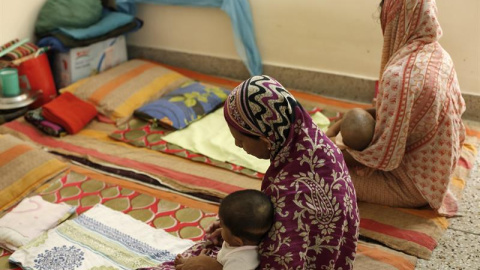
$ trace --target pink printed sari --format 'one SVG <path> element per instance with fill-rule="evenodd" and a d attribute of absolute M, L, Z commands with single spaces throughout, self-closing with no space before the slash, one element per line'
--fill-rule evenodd
<path fill-rule="evenodd" d="M 378 201 L 369 197 L 368 182 L 383 177 L 385 181 L 396 182 L 403 186 L 397 192 L 404 192 L 410 187 L 414 187 L 410 195 L 420 194 L 427 203 L 440 214 L 451 216 L 457 212 L 457 201 L 448 189 L 450 178 L 460 155 L 461 147 L 465 137 L 465 130 L 460 116 L 466 110 L 451 58 L 438 42 L 442 32 L 437 17 L 435 0 L 385 0 L 382 10 L 381 20 L 384 37 L 380 84 L 376 107 L 376 124 L 374 137 L 370 146 L 361 152 L 347 150 L 355 159 L 365 165 L 376 170 L 376 174 L 352 174 L 359 199 L 376 203 L 389 204 L 388 195 L 377 197 Z M 378 191 L 388 194 L 389 190 Z M 408 200 L 409 193 L 404 198 Z"/>
<path fill-rule="evenodd" d="M 275 219 L 273 227 L 260 245 L 260 269 L 352 269 L 355 256 L 359 222 L 355 191 L 341 152 L 313 122 L 309 115 L 287 90 L 277 81 L 267 76 L 255 76 L 244 82 L 233 90 L 224 105 L 225 119 L 230 126 L 245 134 L 266 137 L 272 146 L 270 156 L 271 163 L 262 182 L 262 191 L 270 197 L 275 208 Z"/>

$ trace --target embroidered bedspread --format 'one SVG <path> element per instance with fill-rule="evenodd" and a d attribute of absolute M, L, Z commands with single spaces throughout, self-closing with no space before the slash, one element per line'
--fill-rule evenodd
<path fill-rule="evenodd" d="M 178 238 L 160 229 L 156 229 L 125 214 L 102 205 L 96 206 L 74 219 L 66 222 L 42 235 L 13 253 L 9 261 L 19 264 L 25 269 L 51 270 L 62 269 L 132 269 L 155 266 L 166 261 L 172 261 L 178 253 L 181 253 L 193 245 L 193 241 Z"/>

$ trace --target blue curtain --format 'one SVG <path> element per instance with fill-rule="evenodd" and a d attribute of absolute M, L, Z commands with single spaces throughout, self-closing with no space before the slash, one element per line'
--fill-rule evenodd
<path fill-rule="evenodd" d="M 193 6 L 216 7 L 220 8 L 230 16 L 234 34 L 236 47 L 238 53 L 251 75 L 262 75 L 262 67 L 261 58 L 256 44 L 253 23 L 250 6 L 248 0 L 116 0 L 117 10 L 134 15 L 136 11 L 135 3 L 147 3 L 171 5 L 188 5 Z"/>

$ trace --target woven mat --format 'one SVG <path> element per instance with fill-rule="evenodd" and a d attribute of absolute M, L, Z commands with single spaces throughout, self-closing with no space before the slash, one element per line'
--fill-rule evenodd
<path fill-rule="evenodd" d="M 217 206 L 190 199 L 178 194 L 171 193 L 150 188 L 117 178 L 98 173 L 78 166 L 73 166 L 69 173 L 42 186 L 32 194 L 40 194 L 45 200 L 55 203 L 64 202 L 68 204 L 78 206 L 76 214 L 72 218 L 86 211 L 99 202 L 113 209 L 123 212 L 156 228 L 161 228 L 178 237 L 190 239 L 197 241 L 202 239 L 204 235 L 204 229 L 216 219 Z M 416 258 L 384 247 L 379 245 L 360 241 L 356 260 L 353 268 L 358 270 L 383 269 L 399 269 L 410 270 L 415 268 Z M 8 263 L 8 259 L 11 253 L 0 248 L 0 269 L 13 270 L 20 270 L 16 266 Z"/>

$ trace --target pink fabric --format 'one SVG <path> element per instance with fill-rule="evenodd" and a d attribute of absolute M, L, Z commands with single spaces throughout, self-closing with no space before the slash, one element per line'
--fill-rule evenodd
<path fill-rule="evenodd" d="M 409 181 L 413 183 L 428 203 L 441 214 L 451 216 L 457 212 L 457 201 L 448 189 L 451 175 L 459 158 L 465 135 L 465 129 L 461 119 L 465 107 L 451 58 L 437 41 L 443 34 L 437 19 L 437 12 L 435 0 L 385 0 L 381 20 L 384 33 L 384 44 L 382 60 L 382 70 L 378 95 L 375 133 L 371 146 L 360 152 L 347 150 L 356 160 L 371 168 L 387 172 L 399 169 L 406 171 L 400 181 Z"/>
<path fill-rule="evenodd" d="M 275 211 L 275 220 L 274 225 L 260 245 L 260 269 L 352 269 L 355 256 L 359 222 L 355 191 L 341 152 L 313 122 L 308 114 L 287 90 L 275 80 L 267 76 L 255 76 L 244 82 L 232 91 L 225 104 L 224 110 L 227 124 L 245 134 L 267 137 L 271 146 L 271 164 L 266 173 L 262 182 L 262 191 L 271 198 Z"/>

